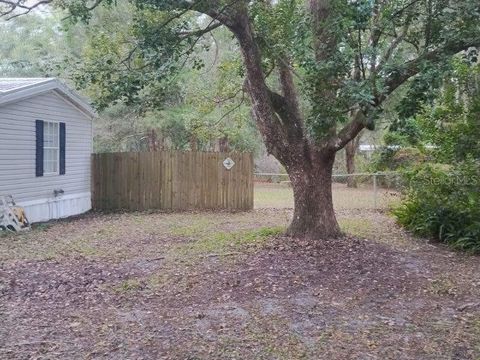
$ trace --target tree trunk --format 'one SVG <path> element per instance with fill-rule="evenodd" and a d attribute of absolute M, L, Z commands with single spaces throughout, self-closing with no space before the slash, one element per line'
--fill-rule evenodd
<path fill-rule="evenodd" d="M 191 135 L 189 140 L 190 144 L 190 149 L 193 153 L 194 152 L 198 151 L 198 141 L 196 136 L 195 135 Z"/>
<path fill-rule="evenodd" d="M 221 137 L 223 138 L 218 139 L 219 149 L 220 152 L 226 153 L 230 151 L 229 145 L 229 141 L 227 136 Z"/>
<path fill-rule="evenodd" d="M 252 112 L 269 154 L 274 155 L 286 168 L 291 180 L 294 193 L 295 210 L 293 219 L 288 229 L 287 234 L 293 237 L 316 239 L 329 239 L 339 237 L 341 232 L 335 216 L 332 199 L 332 175 L 335 152 L 344 146 L 342 137 L 358 134 L 356 123 L 340 133 L 341 138 L 332 140 L 332 144 L 325 141 L 320 145 L 311 143 L 305 134 L 297 99 L 293 98 L 295 94 L 293 81 L 287 65 L 282 66 L 281 79 L 283 95 L 271 91 L 266 84 L 262 64 L 262 59 L 260 49 L 255 39 L 246 6 L 241 13 L 237 14 L 235 25 L 230 27 L 238 39 L 243 56 L 246 73 L 246 88 L 252 100 Z"/>
<path fill-rule="evenodd" d="M 333 164 L 335 156 L 333 153 L 328 159 L 314 163 L 309 164 L 306 162 L 297 165 L 289 171 L 294 194 L 294 213 L 292 221 L 286 233 L 293 237 L 313 239 L 327 239 L 336 238 L 341 235 L 341 231 L 336 219 L 332 198 L 332 180 Z"/>
<path fill-rule="evenodd" d="M 354 140 L 350 141 L 345 147 L 345 152 L 346 164 L 347 174 L 354 174 L 356 170 L 355 163 L 355 158 L 357 147 L 357 143 L 355 138 Z M 347 187 L 352 188 L 356 188 L 357 186 L 357 179 L 353 176 L 348 176 L 347 181 Z"/>
<path fill-rule="evenodd" d="M 154 152 L 158 151 L 158 144 L 156 131 L 153 129 L 152 129 L 147 132 L 148 143 L 149 149 L 150 152 Z"/>

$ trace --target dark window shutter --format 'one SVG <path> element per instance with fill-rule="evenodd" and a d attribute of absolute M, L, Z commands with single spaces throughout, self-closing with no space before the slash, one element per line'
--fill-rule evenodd
<path fill-rule="evenodd" d="M 60 160 L 59 167 L 59 174 L 63 176 L 66 172 L 66 127 L 65 123 L 61 122 L 60 124 L 59 133 L 60 138 L 59 141 L 60 150 L 59 162 Z"/>
<path fill-rule="evenodd" d="M 36 120 L 36 168 L 36 176 L 39 177 L 43 176 L 44 172 L 44 122 L 41 120 Z"/>

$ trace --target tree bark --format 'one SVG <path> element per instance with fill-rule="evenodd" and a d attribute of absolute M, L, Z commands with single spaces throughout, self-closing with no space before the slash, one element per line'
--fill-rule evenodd
<path fill-rule="evenodd" d="M 295 237 L 313 239 L 326 239 L 337 238 L 342 234 L 335 215 L 332 198 L 332 175 L 335 152 L 327 156 L 323 155 L 319 161 L 310 163 L 306 161 L 291 168 L 289 172 L 294 194 L 294 213 L 292 221 L 287 231 L 288 235 Z"/>
<path fill-rule="evenodd" d="M 153 129 L 152 129 L 147 132 L 148 143 L 149 149 L 150 152 L 154 152 L 158 151 L 158 141 L 156 131 Z"/>
<path fill-rule="evenodd" d="M 243 12 L 239 12 L 236 17 L 237 23 L 230 28 L 235 35 L 240 45 L 246 71 L 246 87 L 252 101 L 252 112 L 259 130 L 262 136 L 268 152 L 276 157 L 280 162 L 284 163 L 288 159 L 289 155 L 288 149 L 291 144 L 288 140 L 288 131 L 279 120 L 274 109 L 272 104 L 270 91 L 265 81 L 265 77 L 262 66 L 262 60 L 260 48 L 254 37 L 252 26 L 249 19 L 247 7 L 244 7 Z"/>
<path fill-rule="evenodd" d="M 219 151 L 225 153 L 229 152 L 230 150 L 228 137 L 227 136 L 221 137 L 223 138 L 218 139 Z"/>
<path fill-rule="evenodd" d="M 347 174 L 354 174 L 356 171 L 356 157 L 357 151 L 359 147 L 362 134 L 360 131 L 357 136 L 353 138 L 350 142 L 346 144 L 345 149 L 346 162 Z M 357 178 L 353 176 L 349 176 L 347 179 L 347 187 L 353 188 L 357 188 L 358 184 Z"/>
<path fill-rule="evenodd" d="M 345 152 L 346 164 L 347 174 L 354 174 L 356 170 L 355 162 L 355 158 L 357 147 L 357 143 L 355 139 L 351 141 L 345 146 Z M 357 179 L 353 176 L 348 176 L 347 179 L 347 187 L 352 188 L 357 188 Z"/>
<path fill-rule="evenodd" d="M 190 145 L 190 150 L 194 152 L 198 151 L 198 140 L 196 136 L 192 134 L 190 137 L 189 141 Z"/>

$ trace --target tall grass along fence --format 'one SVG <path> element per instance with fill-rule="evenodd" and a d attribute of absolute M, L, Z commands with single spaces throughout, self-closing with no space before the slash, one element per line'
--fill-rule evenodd
<path fill-rule="evenodd" d="M 135 153 L 105 153 L 92 155 L 92 201 L 94 209 L 111 211 L 116 210 L 137 210 L 160 209 L 166 210 L 213 209 L 244 210 L 253 209 L 253 156 L 249 153 L 228 153 L 163 151 L 161 152 Z M 224 161 L 229 159 L 234 161 Z"/>

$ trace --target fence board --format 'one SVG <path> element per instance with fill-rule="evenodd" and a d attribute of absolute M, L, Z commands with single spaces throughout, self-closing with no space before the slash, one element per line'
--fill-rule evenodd
<path fill-rule="evenodd" d="M 145 153 L 108 153 L 92 155 L 92 201 L 94 209 L 103 210 L 134 210 L 159 209 L 169 210 L 210 209 L 249 210 L 253 208 L 253 159 L 252 154 L 242 153 L 217 153 L 165 151 Z M 228 170 L 223 166 L 223 161 L 229 156 L 236 164 L 232 169 Z"/>

